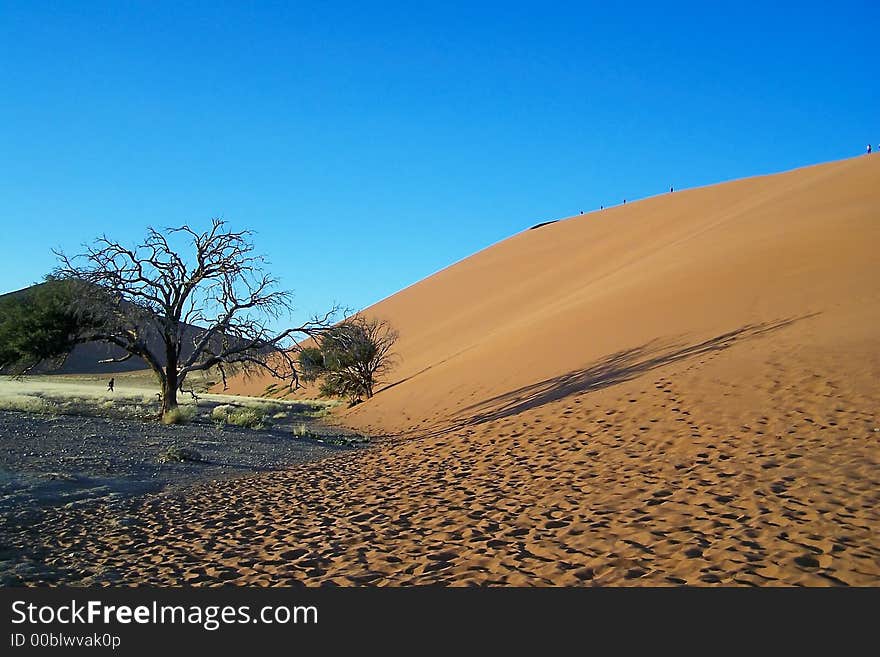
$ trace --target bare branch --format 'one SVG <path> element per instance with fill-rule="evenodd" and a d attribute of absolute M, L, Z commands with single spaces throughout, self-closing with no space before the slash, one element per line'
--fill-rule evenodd
<path fill-rule="evenodd" d="M 99 364 L 120 363 L 128 360 L 134 356 L 134 354 L 130 352 L 121 357 L 104 359 L 98 361 Z"/>
<path fill-rule="evenodd" d="M 227 366 L 246 371 L 260 369 L 294 387 L 298 384 L 296 353 L 301 348 L 300 339 L 315 338 L 330 327 L 339 310 L 337 306 L 301 325 L 274 331 L 271 325 L 284 319 L 292 310 L 292 293 L 277 289 L 278 279 L 264 272 L 265 258 L 254 252 L 251 230 L 230 231 L 222 219 L 214 219 L 209 228 L 201 233 L 187 225 L 159 230 L 149 227 L 143 241 L 132 249 L 101 235 L 85 252 L 72 258 L 56 250 L 59 263 L 55 276 L 82 282 L 85 296 L 97 289 L 100 293 L 90 300 L 90 316 L 99 326 L 78 336 L 77 341 L 104 341 L 127 350 L 128 356 L 101 362 L 119 362 L 138 355 L 155 371 L 162 384 L 163 410 L 176 406 L 176 394 L 189 373 L 219 367 L 225 387 Z"/>

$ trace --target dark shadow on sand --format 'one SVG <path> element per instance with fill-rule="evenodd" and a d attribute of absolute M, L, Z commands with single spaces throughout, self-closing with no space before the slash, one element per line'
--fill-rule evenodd
<path fill-rule="evenodd" d="M 573 395 L 606 388 L 635 378 L 647 372 L 672 363 L 726 349 L 734 345 L 786 327 L 798 321 L 815 315 L 809 315 L 773 322 L 750 325 L 719 335 L 699 343 L 687 345 L 677 344 L 663 346 L 657 339 L 642 346 L 617 352 L 590 366 L 564 375 L 548 379 L 483 401 L 465 408 L 454 425 L 454 429 L 480 424 L 512 416 Z"/>

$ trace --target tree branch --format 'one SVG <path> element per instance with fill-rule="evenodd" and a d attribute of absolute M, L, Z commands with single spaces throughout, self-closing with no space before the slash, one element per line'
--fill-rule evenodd
<path fill-rule="evenodd" d="M 134 354 L 130 352 L 125 355 L 121 357 L 104 359 L 98 361 L 99 364 L 120 363 L 128 360 L 134 356 Z"/>

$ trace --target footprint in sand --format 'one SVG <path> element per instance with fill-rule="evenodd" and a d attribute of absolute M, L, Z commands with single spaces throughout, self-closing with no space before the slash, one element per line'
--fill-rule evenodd
<path fill-rule="evenodd" d="M 564 520 L 552 520 L 545 523 L 544 526 L 547 529 L 559 529 L 567 526 L 570 521 Z"/>
<path fill-rule="evenodd" d="M 794 558 L 794 562 L 799 566 L 803 568 L 807 568 L 812 569 L 820 567 L 820 563 L 814 554 L 810 553 L 806 553 L 802 555 Z"/>

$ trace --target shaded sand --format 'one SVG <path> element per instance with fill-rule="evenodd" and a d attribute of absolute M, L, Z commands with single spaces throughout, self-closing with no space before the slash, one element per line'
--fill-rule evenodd
<path fill-rule="evenodd" d="M 273 584 L 447 584 L 564 585 L 597 584 L 875 585 L 880 583 L 880 271 L 880 162 L 877 155 L 658 197 L 524 231 L 383 301 L 367 311 L 391 321 L 400 331 L 401 365 L 391 386 L 338 419 L 361 430 L 398 437 L 358 455 L 345 454 L 286 472 L 202 486 L 187 497 L 151 497 L 136 512 L 137 524 L 120 524 L 112 512 L 90 514 L 99 520 L 87 534 L 73 512 L 33 525 L 31 544 L 47 546 L 36 558 L 74 566 L 64 581 Z M 233 381 L 234 393 L 261 393 L 268 380 Z"/>

